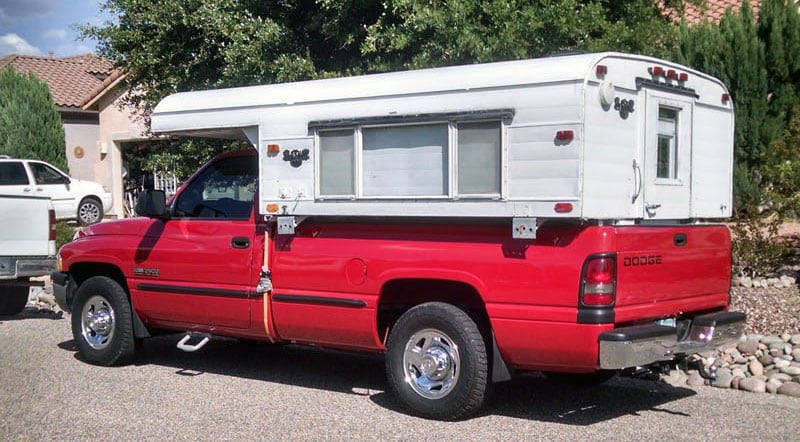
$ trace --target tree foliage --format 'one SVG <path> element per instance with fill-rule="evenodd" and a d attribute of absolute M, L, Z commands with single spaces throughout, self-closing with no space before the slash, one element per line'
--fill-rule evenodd
<path fill-rule="evenodd" d="M 37 159 L 48 162 L 67 172 L 65 136 L 61 120 L 47 85 L 32 74 L 20 74 L 11 65 L 0 70 L 0 153 L 14 158 Z"/>
<path fill-rule="evenodd" d="M 379 70 L 390 70 L 527 58 L 568 51 L 584 50 L 589 51 L 614 50 L 652 54 L 660 53 L 667 47 L 671 37 L 671 20 L 662 15 L 657 3 L 650 0 L 635 0 L 623 2 L 564 0 L 548 0 L 534 1 L 518 0 L 500 1 L 452 0 L 444 2 L 435 0 L 391 0 L 386 2 L 386 10 L 369 29 L 361 51 L 374 57 L 372 68 Z M 682 2 L 667 2 L 679 7 Z"/>
<path fill-rule="evenodd" d="M 292 81 L 328 75 L 363 71 L 366 65 L 359 59 L 360 42 L 367 26 L 380 12 L 380 4 L 372 1 L 292 0 L 269 2 L 254 0 L 167 0 L 156 2 L 149 0 L 107 0 L 100 8 L 114 18 L 103 25 L 82 27 L 83 36 L 98 39 L 100 54 L 112 60 L 126 71 L 130 95 L 127 99 L 146 113 L 165 96 L 174 92 Z"/>

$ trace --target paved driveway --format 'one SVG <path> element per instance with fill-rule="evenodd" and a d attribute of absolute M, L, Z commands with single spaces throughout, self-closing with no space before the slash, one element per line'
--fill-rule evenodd
<path fill-rule="evenodd" d="M 214 339 L 198 353 L 184 353 L 175 349 L 176 336 L 164 336 L 146 341 L 134 366 L 109 368 L 91 366 L 79 360 L 70 331 L 68 315 L 60 319 L 28 312 L 17 318 L 0 318 L 0 440 L 441 440 L 572 440 L 668 440 L 795 440 L 800 432 L 800 399 L 706 388 L 676 388 L 660 383 L 622 378 L 588 391 L 557 387 L 532 374 L 497 386 L 494 396 L 479 416 L 460 422 L 446 423 L 415 418 L 404 413 L 387 389 L 381 357 L 288 346 L 279 347 L 244 343 L 229 339 Z"/>

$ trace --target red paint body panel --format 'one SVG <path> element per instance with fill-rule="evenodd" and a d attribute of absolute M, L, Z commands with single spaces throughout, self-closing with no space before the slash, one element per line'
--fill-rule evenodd
<path fill-rule="evenodd" d="M 592 371 L 598 367 L 598 335 L 617 326 L 727 308 L 730 276 L 730 234 L 725 226 L 604 226 L 550 222 L 539 228 L 536 240 L 511 239 L 511 223 L 461 220 L 457 222 L 416 220 L 403 222 L 343 221 L 307 219 L 298 226 L 294 235 L 269 236 L 269 258 L 273 287 L 269 300 L 271 335 L 280 340 L 367 351 L 382 351 L 386 331 L 377 324 L 387 287 L 405 280 L 432 280 L 453 282 L 474 291 L 486 312 L 503 360 L 518 369 Z M 264 297 L 256 292 L 263 257 L 266 225 L 256 221 L 254 214 L 249 220 L 160 220 L 139 218 L 88 226 L 80 238 L 61 250 L 64 271 L 84 275 L 114 266 L 124 275 L 134 308 L 146 326 L 178 330 L 191 330 L 256 339 L 267 339 L 264 317 Z M 598 253 L 617 257 L 617 270 L 614 324 L 578 324 L 582 266 L 588 257 Z M 232 247 L 234 238 L 249 240 L 249 247 Z"/>

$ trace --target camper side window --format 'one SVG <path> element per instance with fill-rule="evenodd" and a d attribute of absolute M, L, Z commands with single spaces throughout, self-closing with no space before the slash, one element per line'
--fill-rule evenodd
<path fill-rule="evenodd" d="M 499 121 L 491 122 L 463 123 L 458 124 L 458 171 L 458 195 L 500 196 L 501 191 L 501 126 Z"/>
<path fill-rule="evenodd" d="M 431 124 L 429 125 L 388 126 L 363 129 L 363 196 L 370 197 L 395 196 L 446 196 L 448 192 L 448 124 Z"/>
<path fill-rule="evenodd" d="M 678 167 L 677 163 L 678 153 L 678 110 L 673 108 L 663 107 L 659 107 L 659 113 L 657 147 L 657 178 L 666 179 L 677 179 L 677 175 Z"/>
<path fill-rule="evenodd" d="M 366 126 L 360 126 L 350 129 L 327 129 L 318 131 L 319 164 L 318 171 L 319 193 L 323 197 L 362 198 L 392 198 L 403 197 L 430 198 L 453 197 L 495 198 L 501 195 L 501 121 L 459 121 Z"/>
<path fill-rule="evenodd" d="M 323 131 L 319 133 L 320 155 L 320 194 L 330 196 L 351 196 L 355 194 L 354 179 L 355 147 L 355 132 L 351 129 L 345 130 Z"/>

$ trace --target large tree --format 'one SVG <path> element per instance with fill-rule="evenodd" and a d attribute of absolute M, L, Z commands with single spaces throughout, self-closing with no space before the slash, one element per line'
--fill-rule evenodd
<path fill-rule="evenodd" d="M 14 158 L 37 159 L 46 161 L 65 171 L 68 171 L 66 158 L 65 135 L 59 113 L 55 105 L 47 85 L 32 74 L 20 74 L 11 65 L 0 70 L 0 153 Z"/>

